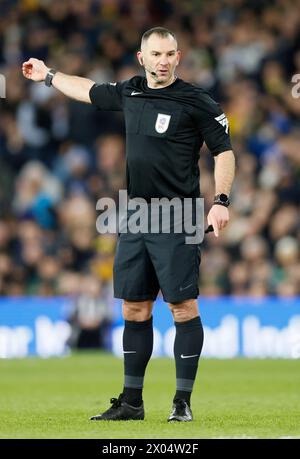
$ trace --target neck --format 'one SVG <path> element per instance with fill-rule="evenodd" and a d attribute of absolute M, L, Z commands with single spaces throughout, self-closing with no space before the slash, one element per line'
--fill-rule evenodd
<path fill-rule="evenodd" d="M 158 89 L 166 87 L 172 84 L 177 78 L 177 76 L 173 75 L 170 79 L 165 82 L 161 82 L 151 75 L 152 76 L 148 76 L 148 74 L 146 75 L 147 83 L 148 87 L 152 89 Z"/>

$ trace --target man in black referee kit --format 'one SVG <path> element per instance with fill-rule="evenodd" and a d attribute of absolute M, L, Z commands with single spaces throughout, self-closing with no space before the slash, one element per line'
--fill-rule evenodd
<path fill-rule="evenodd" d="M 23 64 L 22 70 L 25 77 L 37 81 L 45 81 L 46 85 L 52 85 L 67 96 L 80 101 L 93 104 L 102 110 L 123 111 L 126 125 L 126 154 L 128 195 L 130 199 L 143 198 L 148 202 L 153 198 L 200 198 L 198 161 L 200 149 L 204 141 L 214 157 L 215 196 L 214 203 L 206 219 L 217 237 L 229 221 L 228 204 L 235 168 L 235 161 L 230 142 L 227 119 L 217 103 L 203 90 L 176 77 L 175 70 L 180 58 L 176 38 L 173 33 L 164 28 L 158 27 L 144 33 L 141 43 L 141 49 L 137 54 L 138 61 L 145 69 L 146 77 L 136 76 L 124 82 L 100 84 L 88 79 L 64 74 L 48 68 L 43 61 L 32 58 Z M 174 349 L 176 368 L 176 392 L 173 399 L 173 406 L 168 421 L 192 421 L 190 400 L 203 343 L 203 329 L 199 314 L 197 301 L 200 258 L 199 244 L 186 244 L 184 234 L 134 234 L 120 233 L 117 246 L 114 269 L 114 287 L 115 297 L 123 299 L 123 315 L 125 322 L 123 338 L 124 366 L 124 386 L 119 398 L 111 398 L 111 407 L 101 415 L 92 416 L 91 420 L 144 420 L 144 410 L 142 394 L 145 370 L 152 353 L 153 343 L 152 310 L 153 304 L 160 289 L 173 314 L 176 330 Z"/>

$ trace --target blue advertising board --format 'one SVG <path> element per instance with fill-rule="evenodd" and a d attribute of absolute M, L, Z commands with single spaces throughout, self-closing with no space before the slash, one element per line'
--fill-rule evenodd
<path fill-rule="evenodd" d="M 199 308 L 204 330 L 204 343 L 202 356 L 214 358 L 233 358 L 237 357 L 258 358 L 300 358 L 300 298 L 286 298 L 268 297 L 264 298 L 232 297 L 198 297 Z M 173 356 L 173 346 L 175 334 L 175 330 L 172 317 L 167 305 L 159 298 L 155 304 L 153 313 L 154 327 L 154 356 Z M 121 301 L 116 307 L 120 314 L 113 330 L 112 339 L 113 352 L 117 355 L 122 355 L 122 346 L 121 337 L 123 329 L 121 315 Z"/>
<path fill-rule="evenodd" d="M 68 299 L 62 298 L 17 297 L 15 298 L 0 298 L 0 358 L 25 357 L 31 355 L 37 355 L 41 357 L 59 356 L 64 355 L 69 352 L 67 341 L 71 333 L 71 328 L 67 320 L 71 304 Z"/>
<path fill-rule="evenodd" d="M 256 358 L 300 358 L 300 298 L 284 298 L 268 297 L 264 298 L 234 297 L 199 297 L 199 308 L 204 330 L 204 344 L 202 356 L 208 358 L 233 358 L 237 357 Z M 71 334 L 71 327 L 68 321 L 73 302 L 65 298 L 25 298 L 0 298 L 0 358 L 25 357 L 31 355 L 45 357 L 65 355 L 69 353 L 68 340 Z M 154 325 L 154 347 L 153 356 L 173 356 L 173 347 L 175 331 L 171 314 L 166 304 L 159 297 L 155 304 L 153 313 Z M 111 340 L 112 352 L 119 357 L 123 352 L 122 345 L 123 321 L 121 314 L 121 301 L 115 299 L 114 310 L 114 321 L 111 333 Z"/>

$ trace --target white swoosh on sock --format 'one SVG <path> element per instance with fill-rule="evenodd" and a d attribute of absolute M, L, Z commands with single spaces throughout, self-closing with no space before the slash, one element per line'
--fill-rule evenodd
<path fill-rule="evenodd" d="M 182 353 L 181 356 L 182 359 L 188 358 L 197 357 L 200 356 L 198 354 L 194 355 L 192 355 L 184 356 Z"/>

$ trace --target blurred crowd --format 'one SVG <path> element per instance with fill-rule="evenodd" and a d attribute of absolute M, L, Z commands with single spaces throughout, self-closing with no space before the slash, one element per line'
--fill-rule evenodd
<path fill-rule="evenodd" d="M 117 198 L 119 189 L 125 189 L 125 150 L 123 114 L 114 112 L 100 112 L 90 105 L 69 100 L 53 88 L 26 80 L 21 73 L 21 63 L 31 57 L 44 60 L 47 65 L 66 73 L 87 77 L 99 82 L 124 80 L 143 72 L 135 57 L 142 33 L 153 26 L 162 25 L 176 32 L 183 59 L 178 69 L 178 76 L 206 88 L 222 106 L 228 117 L 237 165 L 237 172 L 231 196 L 230 223 L 219 238 L 207 234 L 202 247 L 200 291 L 202 295 L 276 295 L 288 297 L 300 294 L 300 207 L 300 98 L 292 96 L 292 76 L 300 73 L 300 0 L 159 0 L 0 0 L 0 73 L 6 77 L 6 99 L 0 99 L 0 295 L 72 295 L 76 300 L 75 317 L 91 330 L 111 314 L 113 260 L 116 241 L 116 235 L 99 235 L 96 230 L 96 201 L 103 196 Z M 200 159 L 201 189 L 208 212 L 214 196 L 213 158 L 204 146 Z"/>

